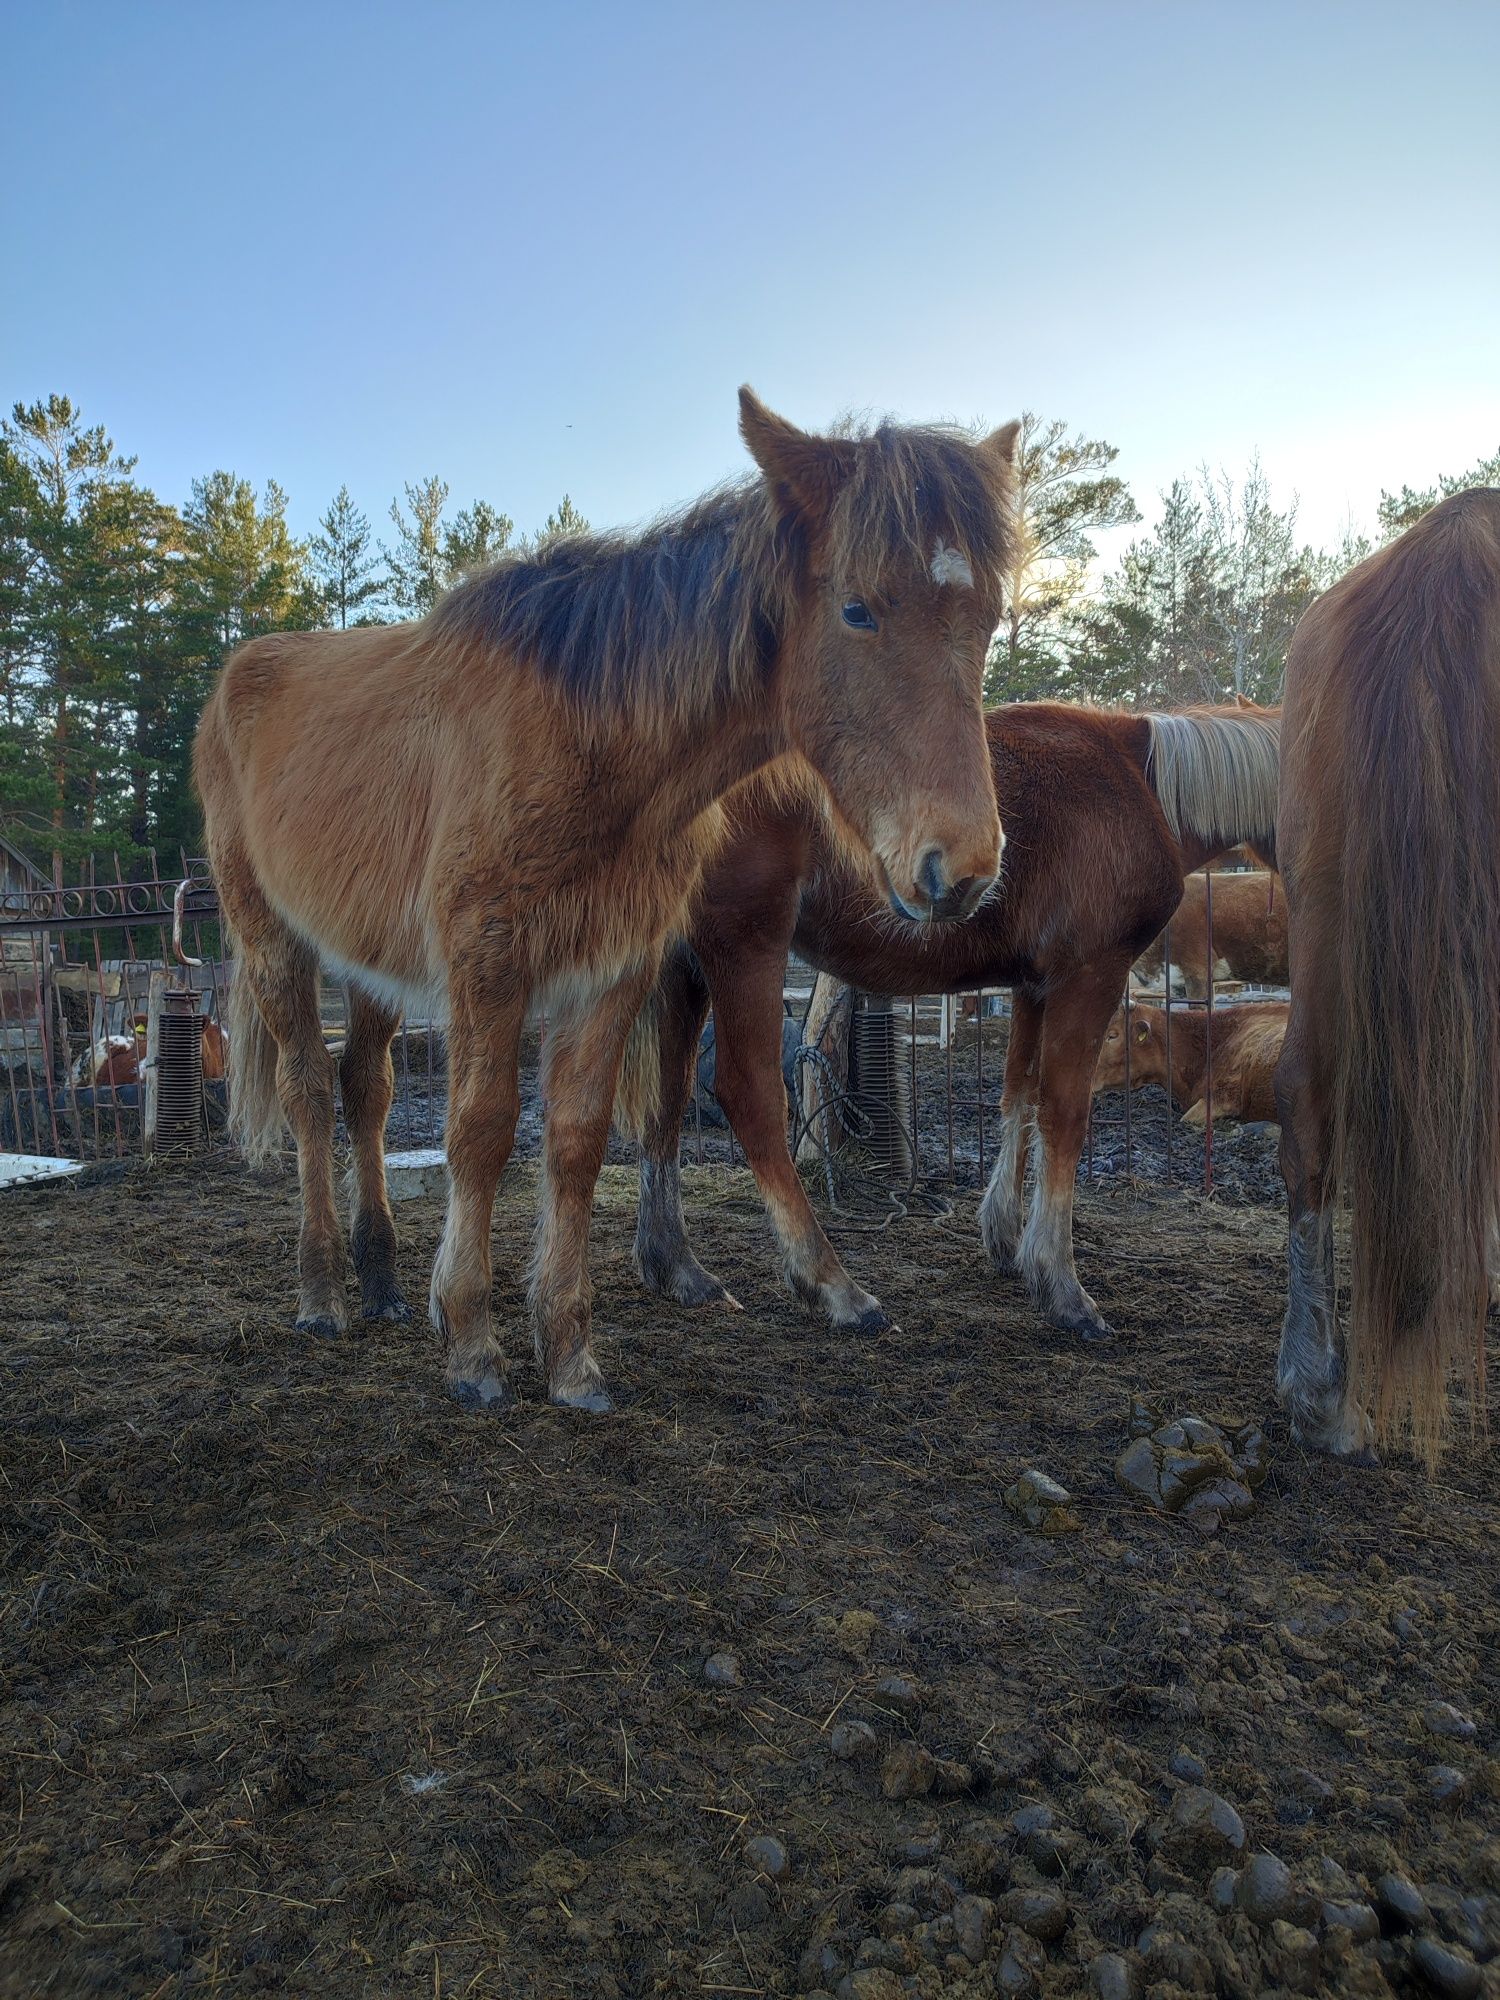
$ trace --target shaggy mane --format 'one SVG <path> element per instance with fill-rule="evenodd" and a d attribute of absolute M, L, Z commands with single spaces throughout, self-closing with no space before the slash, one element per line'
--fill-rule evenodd
<path fill-rule="evenodd" d="M 783 512 L 759 474 L 725 487 L 637 532 L 561 537 L 534 553 L 508 557 L 454 586 L 429 615 L 434 635 L 510 653 L 584 707 L 659 711 L 665 699 L 679 712 L 704 714 L 758 695 L 774 663 L 809 576 L 810 540 L 800 517 Z M 856 446 L 851 469 L 832 502 L 819 556 L 836 573 L 871 591 L 918 568 L 924 576 L 939 540 L 963 553 L 978 578 L 993 579 L 1003 570 L 1010 548 L 1010 513 L 969 432 L 883 423 L 871 431 L 837 433 Z"/>

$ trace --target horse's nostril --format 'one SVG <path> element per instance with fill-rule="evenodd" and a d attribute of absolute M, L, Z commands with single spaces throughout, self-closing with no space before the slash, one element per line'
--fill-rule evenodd
<path fill-rule="evenodd" d="M 925 855 L 917 871 L 917 885 L 931 903 L 936 904 L 942 901 L 949 892 L 942 848 L 932 847 Z"/>

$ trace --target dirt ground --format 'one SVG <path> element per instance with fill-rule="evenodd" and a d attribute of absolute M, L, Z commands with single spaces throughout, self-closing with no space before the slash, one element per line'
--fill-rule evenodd
<path fill-rule="evenodd" d="M 219 1161 L 7 1196 L 1 1221 L 0 1994 L 574 1997 L 839 1994 L 848 2000 L 1049 1994 L 1500 1993 L 1498 1453 L 1466 1420 L 1435 1485 L 1407 1462 L 1354 1470 L 1294 1447 L 1270 1395 L 1282 1276 L 1280 1214 L 1098 1184 L 1080 1191 L 1079 1268 L 1122 1337 L 1098 1350 L 1041 1327 L 1015 1283 L 985 1270 L 967 1211 L 844 1240 L 847 1259 L 905 1326 L 859 1345 L 836 1339 L 782 1292 L 752 1187 L 724 1170 L 687 1175 L 698 1248 L 747 1308 L 695 1316 L 642 1295 L 629 1268 L 630 1176 L 606 1172 L 595 1249 L 600 1352 L 622 1408 L 603 1420 L 547 1407 L 521 1331 L 520 1285 L 535 1199 L 528 1168 L 507 1184 L 496 1215 L 497 1307 L 511 1335 L 521 1407 L 494 1420 L 449 1404 L 426 1322 L 311 1344 L 289 1326 L 295 1184 Z M 1262 1420 L 1273 1461 L 1253 1514 L 1210 1537 L 1131 1502 L 1112 1479 L 1134 1394 L 1183 1412 Z M 1054 1539 L 1022 1526 L 1003 1495 L 1031 1467 L 1067 1486 L 1082 1525 Z M 441 1214 L 430 1198 L 400 1208 L 406 1288 L 422 1301 Z"/>

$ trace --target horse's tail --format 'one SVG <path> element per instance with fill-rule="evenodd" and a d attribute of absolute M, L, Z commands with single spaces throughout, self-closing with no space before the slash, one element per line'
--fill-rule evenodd
<path fill-rule="evenodd" d="M 287 1130 L 276 1086 L 278 1046 L 258 1006 L 251 981 L 242 962 L 236 964 L 229 991 L 228 1079 L 230 1132 L 249 1163 L 260 1166 L 282 1149 Z"/>
<path fill-rule="evenodd" d="M 1443 1427 L 1449 1367 L 1464 1364 L 1482 1395 L 1487 1226 L 1495 1206 L 1500 1128 L 1500 511 L 1496 496 L 1474 493 L 1446 503 L 1409 533 L 1345 608 L 1340 653 L 1358 669 L 1341 707 L 1345 753 L 1342 916 L 1334 1024 L 1333 1180 L 1351 1208 L 1351 1285 L 1347 1348 L 1351 1392 L 1374 1411 L 1377 1437 L 1408 1427 L 1430 1464 Z"/>
<path fill-rule="evenodd" d="M 644 1142 L 647 1124 L 658 1103 L 660 1091 L 659 999 L 657 986 L 652 986 L 629 1032 L 616 1090 L 613 1117 L 616 1128 L 625 1136 Z"/>
<path fill-rule="evenodd" d="M 1275 822 L 1279 777 L 1280 710 L 1256 707 L 1237 698 L 1234 705 L 1147 714 L 1149 738 L 1145 773 L 1175 837 L 1191 836 L 1228 847 L 1242 842 L 1252 844 L 1260 854 L 1274 854 Z"/>

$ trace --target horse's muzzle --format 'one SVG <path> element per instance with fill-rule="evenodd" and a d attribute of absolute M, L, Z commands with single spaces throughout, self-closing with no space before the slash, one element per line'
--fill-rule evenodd
<path fill-rule="evenodd" d="M 971 915 L 989 891 L 995 879 L 994 875 L 969 875 L 954 881 L 949 879 L 942 850 L 934 847 L 927 852 L 917 872 L 915 889 L 920 893 L 909 901 L 889 885 L 889 900 L 894 914 L 908 921 L 922 923 L 962 921 Z"/>

